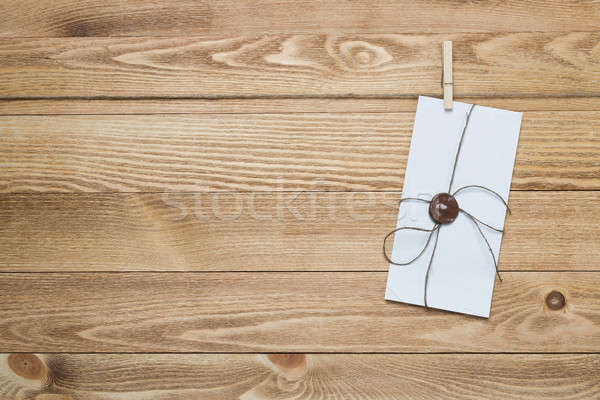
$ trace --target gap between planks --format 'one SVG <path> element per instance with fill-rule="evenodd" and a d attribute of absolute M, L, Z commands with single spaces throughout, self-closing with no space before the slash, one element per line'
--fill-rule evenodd
<path fill-rule="evenodd" d="M 0 100 L 0 115 L 103 115 L 112 114 L 116 115 L 177 114 L 240 114 L 263 113 L 271 114 L 284 113 L 375 113 L 414 112 L 417 106 L 417 98 L 371 98 L 367 99 L 355 98 L 288 98 L 272 99 L 239 98 L 235 99 L 109 99 L 74 99 Z M 547 98 L 454 98 L 457 101 L 524 112 L 529 111 L 600 111 L 600 97 Z"/>

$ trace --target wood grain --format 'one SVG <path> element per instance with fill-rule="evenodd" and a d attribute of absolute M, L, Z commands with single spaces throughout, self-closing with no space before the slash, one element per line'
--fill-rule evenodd
<path fill-rule="evenodd" d="M 95 98 L 162 97 L 214 98 L 249 97 L 411 97 L 441 94 L 441 42 L 447 39 L 454 42 L 454 88 L 456 97 L 545 97 L 600 96 L 600 32 L 544 33 L 521 33 L 414 35 L 392 34 L 267 35 L 230 37 L 218 36 L 163 38 L 150 37 L 128 38 L 0 39 L 0 92 L 3 98 L 57 98 L 74 97 Z"/>
<path fill-rule="evenodd" d="M 383 296 L 387 274 L 383 272 L 211 273 L 139 273 L 27 274 L 4 273 L 0 275 L 0 304 L 4 305 L 0 319 L 0 347 L 6 352 L 596 352 L 600 345 L 600 272 L 509 272 L 503 274 L 504 282 L 496 285 L 490 320 L 384 301 Z M 566 299 L 566 306 L 558 310 L 551 309 L 544 300 L 551 291 L 559 291 Z"/>
<path fill-rule="evenodd" d="M 0 272 L 47 271 L 205 271 L 340 271 L 344 270 L 387 271 L 388 266 L 383 257 L 381 247 L 384 235 L 395 227 L 399 193 L 314 193 L 163 194 L 86 194 L 0 195 Z M 597 206 L 600 200 L 600 192 L 512 192 L 510 202 L 513 214 L 507 218 L 499 266 L 500 270 L 600 271 L 600 256 L 598 246 L 600 211 Z"/>
<path fill-rule="evenodd" d="M 348 1 L 329 0 L 309 3 L 297 0 L 283 2 L 242 0 L 215 0 L 203 1 L 177 0 L 165 2 L 154 0 L 131 1 L 107 0 L 103 1 L 91 0 L 25 0 L 17 2 L 3 2 L 0 8 L 0 36 L 129 36 L 152 35 L 168 36 L 213 33 L 248 32 L 257 33 L 289 31 L 306 32 L 337 30 L 353 31 L 402 32 L 435 32 L 514 31 L 596 30 L 600 28 L 600 7 L 595 1 L 555 0 L 540 2 L 532 0 L 520 1 L 451 3 L 440 0 Z"/>
<path fill-rule="evenodd" d="M 170 400 L 186 398 L 209 400 L 258 399 L 352 399 L 379 400 L 403 398 L 468 399 L 516 399 L 520 400 L 553 398 L 590 399 L 600 396 L 600 389 L 597 378 L 600 373 L 600 355 L 545 355 L 473 354 L 469 355 L 439 354 L 338 354 L 270 354 L 266 355 L 242 354 L 144 354 L 54 354 L 26 355 L 12 354 L 0 356 L 0 398 L 13 399 L 128 400 L 134 398 Z M 45 372 L 43 376 L 23 380 L 23 367 L 9 363 L 11 358 L 18 361 L 25 358 Z"/>
<path fill-rule="evenodd" d="M 452 2 L 440 0 L 345 1 L 197 0 L 26 0 L 0 2 L 0 352 L 0 400 L 343 399 L 585 399 L 600 398 L 600 255 L 598 251 L 600 179 L 600 2 L 592 0 L 527 0 Z M 387 267 L 381 253 L 381 239 L 395 224 L 417 95 L 441 96 L 441 42 L 454 41 L 454 87 L 456 100 L 525 112 L 522 129 L 500 262 L 504 283 L 497 282 L 489 320 L 384 301 Z"/>
<path fill-rule="evenodd" d="M 114 114 L 118 115 L 137 114 L 199 114 L 298 113 L 374 113 L 415 112 L 418 98 L 249 98 L 245 99 L 235 98 L 213 99 L 112 99 L 108 100 L 62 99 L 14 100 L 0 100 L 0 115 L 65 115 Z M 454 98 L 457 101 L 517 111 L 600 111 L 600 97 L 544 98 Z"/>
<path fill-rule="evenodd" d="M 54 192 L 240 191 L 293 191 L 318 190 L 387 191 L 401 189 L 414 117 L 412 113 L 325 114 L 243 114 L 91 116 L 0 116 L 0 156 L 0 193 Z M 519 190 L 600 189 L 600 112 L 531 112 L 524 115 L 512 187 Z"/>

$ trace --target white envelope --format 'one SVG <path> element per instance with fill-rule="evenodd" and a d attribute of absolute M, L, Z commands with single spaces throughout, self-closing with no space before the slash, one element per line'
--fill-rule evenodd
<path fill-rule="evenodd" d="M 496 272 L 491 254 L 473 221 L 461 212 L 452 223 L 441 225 L 436 251 L 430 270 L 427 291 L 428 307 L 485 317 L 489 316 Z M 471 104 L 454 102 L 453 111 L 444 111 L 442 99 L 419 97 L 403 188 L 402 197 L 417 197 L 429 200 L 437 193 L 448 192 L 455 156 Z M 522 117 L 521 113 L 480 106 L 475 106 L 465 133 L 451 192 L 465 185 L 481 185 L 495 191 L 508 201 Z M 433 248 L 433 238 L 424 253 L 414 262 L 405 266 L 390 265 L 385 298 L 389 300 L 424 306 L 425 276 Z M 489 192 L 475 188 L 461 191 L 456 197 L 460 208 L 492 226 L 503 229 L 507 209 L 498 198 Z M 401 231 L 395 234 L 391 259 L 395 262 L 405 262 L 416 256 L 427 240 L 428 232 Z M 400 203 L 397 226 L 412 226 L 430 229 L 435 225 L 428 212 L 428 204 L 411 201 Z M 486 227 L 481 227 L 498 261 L 502 234 Z"/>

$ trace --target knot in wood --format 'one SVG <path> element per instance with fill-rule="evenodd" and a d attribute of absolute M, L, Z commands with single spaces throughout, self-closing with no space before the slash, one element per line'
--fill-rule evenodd
<path fill-rule="evenodd" d="M 558 291 L 551 291 L 546 297 L 546 305 L 552 310 L 559 310 L 563 308 L 566 304 L 566 299 L 564 295 L 560 292 Z"/>
<path fill-rule="evenodd" d="M 15 374 L 23 378 L 33 380 L 40 380 L 47 375 L 47 369 L 44 363 L 36 355 L 30 354 L 10 354 L 8 357 L 8 366 Z"/>

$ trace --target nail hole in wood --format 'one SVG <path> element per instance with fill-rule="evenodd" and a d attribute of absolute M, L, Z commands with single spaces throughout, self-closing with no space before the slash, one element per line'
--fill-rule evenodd
<path fill-rule="evenodd" d="M 566 304 L 566 300 L 564 295 L 561 292 L 557 291 L 551 291 L 546 297 L 546 305 L 552 310 L 559 310 L 563 308 Z"/>

